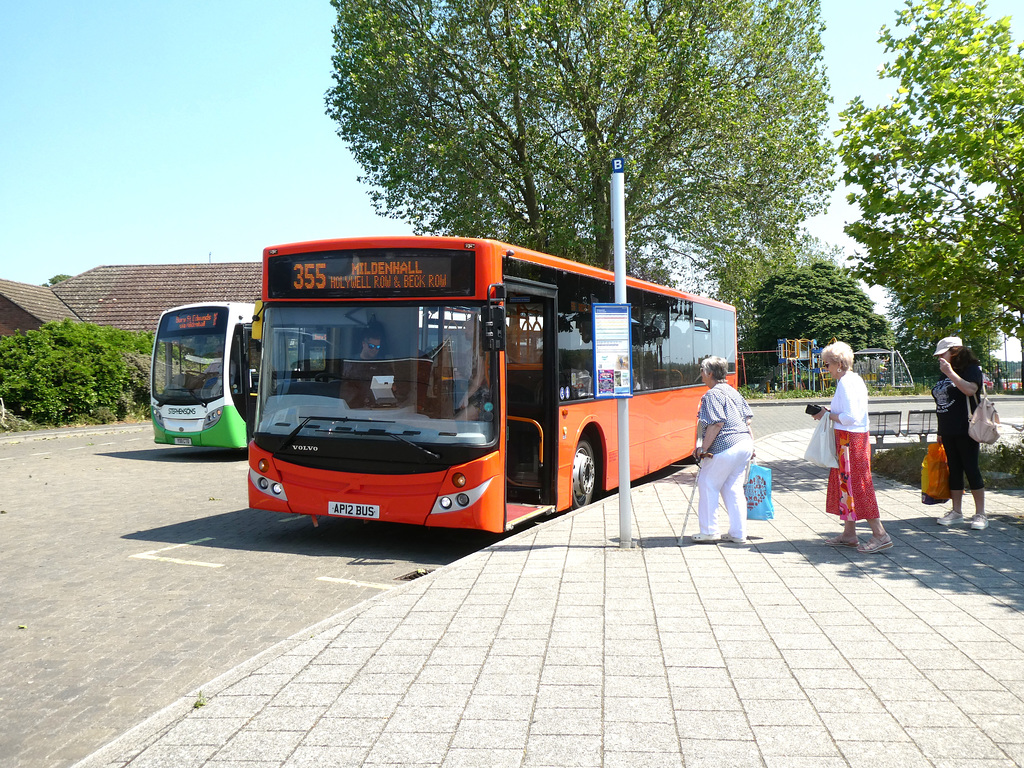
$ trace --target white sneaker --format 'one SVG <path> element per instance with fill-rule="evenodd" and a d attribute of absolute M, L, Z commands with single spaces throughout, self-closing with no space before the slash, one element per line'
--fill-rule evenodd
<path fill-rule="evenodd" d="M 727 541 L 731 543 L 740 544 L 744 544 L 748 543 L 748 539 L 745 537 L 736 537 L 730 534 L 723 537 L 723 540 Z"/>
<path fill-rule="evenodd" d="M 720 541 L 721 538 L 719 534 L 710 534 L 698 533 L 691 536 L 692 541 L 700 543 L 712 543 Z"/>
<path fill-rule="evenodd" d="M 937 519 L 937 523 L 944 526 L 952 525 L 958 523 L 963 522 L 963 516 L 960 512 L 951 511 Z"/>
<path fill-rule="evenodd" d="M 987 517 L 983 514 L 976 514 L 972 519 L 970 524 L 972 529 L 979 530 L 985 529 L 988 525 Z"/>

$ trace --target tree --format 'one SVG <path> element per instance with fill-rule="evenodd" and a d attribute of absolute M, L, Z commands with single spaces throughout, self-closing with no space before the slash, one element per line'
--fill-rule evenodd
<path fill-rule="evenodd" d="M 825 345 L 834 337 L 849 344 L 855 350 L 866 347 L 891 347 L 893 338 L 886 319 L 873 311 L 873 303 L 849 270 L 824 261 L 782 270 L 768 279 L 754 296 L 755 327 L 748 349 L 759 350 L 775 349 L 779 338 L 812 338 Z"/>
<path fill-rule="evenodd" d="M 992 330 L 997 324 L 998 308 L 990 301 L 975 305 L 968 316 L 960 318 L 948 312 L 957 308 L 941 303 L 935 303 L 933 297 L 925 295 L 929 287 L 921 285 L 921 292 L 911 295 L 905 290 L 901 297 L 889 290 L 888 318 L 894 330 L 895 348 L 899 350 L 915 378 L 935 379 L 940 374 L 933 353 L 938 339 L 948 335 L 959 335 L 979 358 L 985 368 L 993 367 L 992 353 L 998 346 L 999 340 Z"/>
<path fill-rule="evenodd" d="M 151 332 L 134 333 L 106 326 L 75 322 L 68 319 L 45 324 L 39 329 L 0 338 L 0 396 L 14 413 L 38 423 L 61 424 L 83 419 L 110 420 L 149 411 L 149 364 L 153 341 Z"/>
<path fill-rule="evenodd" d="M 805 232 L 801 232 L 791 246 L 766 254 L 760 261 L 750 260 L 735 267 L 728 276 L 732 297 L 730 301 L 736 305 L 737 313 L 739 348 L 753 350 L 775 348 L 774 339 L 769 347 L 759 347 L 754 340 L 757 334 L 758 322 L 757 298 L 760 290 L 768 280 L 781 274 L 792 275 L 792 270 L 821 263 L 834 267 L 844 258 L 841 249 L 835 246 L 829 246 Z"/>
<path fill-rule="evenodd" d="M 70 275 L 64 274 L 57 274 L 49 279 L 49 280 L 46 284 L 47 287 L 51 287 L 65 280 L 70 278 Z"/>
<path fill-rule="evenodd" d="M 679 257 L 714 279 L 729 277 L 731 268 L 792 242 L 800 220 L 820 208 L 831 170 L 830 147 L 823 135 L 828 97 L 820 59 L 818 0 L 445 0 L 332 0 L 339 16 L 335 29 L 334 86 L 326 95 L 327 111 L 363 169 L 378 211 L 410 221 L 419 232 L 488 236 L 610 268 L 612 261 L 609 185 L 611 159 L 618 154 L 627 159 L 627 228 L 632 273 L 662 278 Z"/>
<path fill-rule="evenodd" d="M 950 318 L 944 327 L 931 329 L 936 338 L 952 332 L 985 336 L 997 329 L 1021 337 L 1024 330 L 1024 46 L 1012 47 L 1009 17 L 992 22 L 984 16 L 984 1 L 972 7 L 959 0 L 929 0 L 908 3 L 897 17 L 897 28 L 906 28 L 904 37 L 885 27 L 879 39 L 896 58 L 879 69 L 879 76 L 898 80 L 897 94 L 889 104 L 869 109 L 858 97 L 843 111 L 840 153 L 846 168 L 844 180 L 855 188 L 848 199 L 860 208 L 862 218 L 845 229 L 867 251 L 856 273 L 872 284 L 885 285 L 906 304 Z"/>

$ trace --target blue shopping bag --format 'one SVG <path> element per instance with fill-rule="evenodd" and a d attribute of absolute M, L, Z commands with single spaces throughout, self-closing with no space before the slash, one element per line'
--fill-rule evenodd
<path fill-rule="evenodd" d="M 747 504 L 747 518 L 754 520 L 770 520 L 774 518 L 774 508 L 771 498 L 771 470 L 752 463 L 749 468 L 748 478 L 744 485 L 744 492 Z"/>

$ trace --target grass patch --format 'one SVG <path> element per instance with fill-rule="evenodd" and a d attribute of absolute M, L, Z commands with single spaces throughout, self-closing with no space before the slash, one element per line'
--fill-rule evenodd
<path fill-rule="evenodd" d="M 770 401 L 800 399 L 816 399 L 831 398 L 835 393 L 835 385 L 819 391 L 797 389 L 793 390 L 765 392 L 757 388 L 742 386 L 737 389 L 747 400 L 765 400 Z M 904 397 L 930 395 L 932 390 L 924 384 L 916 384 L 912 387 L 894 388 L 895 387 L 872 388 L 869 391 L 871 397 L 890 396 L 900 396 Z"/>
<path fill-rule="evenodd" d="M 986 488 L 992 490 L 1024 490 L 1024 445 L 1018 437 L 1009 442 L 1001 442 L 995 445 L 982 445 L 980 465 Z M 880 475 L 919 488 L 921 481 L 921 467 L 927 452 L 927 444 L 917 443 L 893 446 L 876 452 L 872 459 L 872 471 Z"/>

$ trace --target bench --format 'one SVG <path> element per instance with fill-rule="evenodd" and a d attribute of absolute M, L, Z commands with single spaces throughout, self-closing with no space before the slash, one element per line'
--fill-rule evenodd
<path fill-rule="evenodd" d="M 929 435 L 936 433 L 937 423 L 935 410 L 910 410 L 907 415 L 907 427 L 903 434 L 908 437 L 917 436 L 920 442 L 927 442 Z"/>
<path fill-rule="evenodd" d="M 899 437 L 902 433 L 902 411 L 881 411 L 879 412 L 869 412 L 869 435 L 875 439 L 874 447 L 882 446 L 886 436 Z"/>

